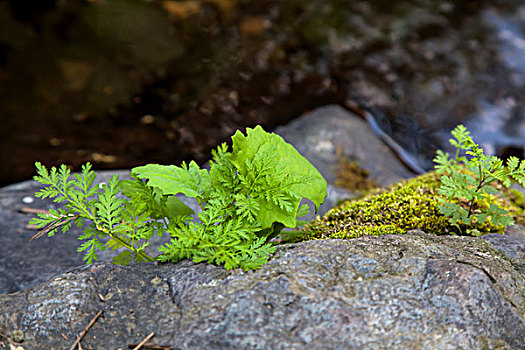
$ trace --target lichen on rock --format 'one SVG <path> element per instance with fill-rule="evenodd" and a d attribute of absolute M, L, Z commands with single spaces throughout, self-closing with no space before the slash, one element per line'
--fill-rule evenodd
<path fill-rule="evenodd" d="M 354 238 L 368 235 L 403 234 L 410 230 L 417 229 L 438 234 L 453 234 L 468 235 L 470 229 L 480 234 L 497 233 L 504 233 L 505 227 L 501 225 L 495 225 L 488 220 L 482 223 L 475 223 L 468 227 L 462 224 L 458 227 L 451 224 L 446 217 L 439 212 L 439 198 L 443 198 L 438 191 L 440 186 L 439 177 L 435 172 L 430 172 L 416 178 L 401 182 L 386 189 L 379 189 L 361 198 L 345 202 L 333 209 L 304 228 L 303 240 L 334 238 Z M 520 205 L 520 192 L 509 190 L 496 183 L 495 187 L 501 192 L 502 196 L 487 195 L 484 200 L 476 205 L 476 210 L 486 210 L 492 202 L 507 210 L 519 224 L 523 221 L 523 209 Z"/>

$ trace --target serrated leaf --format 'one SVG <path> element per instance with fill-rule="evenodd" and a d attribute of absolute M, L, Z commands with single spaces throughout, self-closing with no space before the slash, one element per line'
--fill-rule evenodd
<path fill-rule="evenodd" d="M 105 243 L 105 245 L 113 251 L 124 247 L 121 242 L 113 238 L 109 238 Z"/>
<path fill-rule="evenodd" d="M 514 156 L 510 156 L 507 160 L 507 167 L 508 167 L 511 172 L 519 166 L 519 160 L 518 158 Z"/>
<path fill-rule="evenodd" d="M 179 199 L 174 196 L 169 196 L 166 201 L 166 208 L 163 213 L 166 217 L 170 218 L 174 218 L 180 216 L 189 216 L 194 214 L 194 210 L 192 209 Z"/>
<path fill-rule="evenodd" d="M 295 218 L 301 198 L 308 198 L 314 203 L 316 210 L 323 202 L 327 194 L 327 184 L 325 180 L 315 167 L 291 145 L 287 143 L 279 136 L 273 133 L 268 133 L 258 126 L 253 129 L 248 128 L 245 135 L 239 131 L 232 137 L 233 143 L 231 161 L 242 175 L 248 176 L 254 171 L 248 167 L 261 152 L 268 152 L 270 160 L 278 160 L 279 166 L 273 169 L 275 178 L 289 177 L 292 184 L 289 189 L 294 198 L 289 198 L 289 208 L 283 201 L 281 205 L 265 200 L 259 200 L 260 211 L 257 218 L 263 228 L 270 227 L 275 220 L 282 223 L 287 227 L 296 227 Z"/>
<path fill-rule="evenodd" d="M 143 181 L 136 179 L 132 180 L 125 180 L 121 181 L 120 186 L 122 190 L 122 194 L 129 198 L 133 206 L 139 210 L 139 212 L 158 220 L 166 217 L 172 219 L 176 218 L 178 216 L 188 216 L 194 214 L 194 211 L 175 196 L 165 196 L 159 188 L 147 186 Z"/>
<path fill-rule="evenodd" d="M 506 211 L 491 202 L 489 210 L 478 212 L 474 204 L 484 199 L 487 195 L 497 195 L 498 191 L 489 184 L 495 181 L 500 181 L 504 186 L 509 187 L 512 179 L 525 181 L 525 163 L 521 162 L 515 157 L 511 157 L 507 160 L 505 168 L 502 160 L 495 156 L 486 155 L 481 147 L 473 141 L 468 131 L 463 125 L 459 125 L 451 132 L 455 139 L 449 141 L 457 148 L 456 157 L 456 164 L 461 163 L 465 165 L 466 175 L 461 167 L 451 167 L 448 172 L 450 176 L 441 176 L 441 186 L 437 192 L 449 200 L 455 198 L 461 201 L 467 200 L 468 211 L 460 205 L 446 202 L 445 199 L 438 198 L 441 203 L 439 211 L 449 218 L 449 222 L 459 227 L 457 223 L 469 225 L 486 222 L 489 218 L 493 225 L 510 225 L 513 221 Z M 447 160 L 442 151 L 438 151 L 435 159 L 437 172 L 442 174 Z M 460 150 L 465 150 L 468 157 L 457 157 Z M 467 229 L 473 235 L 476 230 Z"/>
<path fill-rule="evenodd" d="M 301 204 L 297 212 L 296 217 L 299 218 L 308 215 L 310 213 L 310 209 L 309 209 L 308 205 L 304 204 Z"/>
<path fill-rule="evenodd" d="M 211 173 L 198 167 L 195 162 L 180 167 L 172 166 L 150 165 L 134 168 L 132 176 L 147 180 L 147 185 L 141 180 L 124 181 L 120 184 L 115 176 L 99 189 L 92 186 L 94 175 L 89 164 L 84 165 L 81 175 L 75 174 L 71 181 L 69 169 L 63 166 L 49 170 L 37 163 L 40 182 L 49 184 L 49 188 L 42 190 L 40 196 L 49 197 L 58 202 L 65 202 L 64 223 L 67 230 L 77 216 L 92 221 L 79 237 L 83 242 L 77 250 L 85 253 L 83 260 L 90 264 L 97 259 L 96 252 L 107 247 L 112 249 L 127 248 L 114 259 L 115 263 L 128 264 L 132 257 L 137 261 L 149 260 L 143 251 L 152 235 L 166 228 L 173 239 L 159 250 L 163 254 L 158 258 L 163 261 L 177 261 L 184 258 L 221 264 L 228 269 L 239 267 L 246 269 L 259 268 L 275 250 L 274 246 L 265 243 L 286 226 L 295 227 L 297 214 L 304 215 L 306 207 L 298 208 L 301 198 L 311 199 L 317 209 L 326 196 L 326 182 L 315 168 L 290 145 L 277 135 L 264 132 L 260 126 L 247 131 L 246 136 L 238 132 L 233 138 L 233 153 L 228 152 L 228 148 L 224 143 L 213 154 Z M 192 217 L 193 211 L 173 195 L 179 193 L 198 199 L 202 211 Z M 40 223 L 56 223 L 57 218 L 40 219 Z M 117 196 L 120 190 L 130 200 L 126 201 Z M 98 237 L 108 238 L 105 246 L 100 243 Z"/>

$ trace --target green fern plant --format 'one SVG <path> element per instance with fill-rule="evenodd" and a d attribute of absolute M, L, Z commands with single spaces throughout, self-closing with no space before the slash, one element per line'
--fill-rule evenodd
<path fill-rule="evenodd" d="M 36 166 L 38 175 L 33 178 L 37 181 L 47 186 L 35 194 L 40 198 L 52 198 L 55 203 L 65 203 L 63 208 L 49 209 L 48 213 L 39 213 L 37 217 L 31 219 L 29 223 L 42 229 L 35 237 L 45 235 L 53 236 L 60 227 L 63 233 L 68 231 L 74 222 L 79 227 L 83 228 L 83 232 L 78 238 L 83 241 L 77 251 L 85 253 L 83 260 L 87 263 L 92 263 L 98 259 L 96 253 L 109 247 L 113 249 L 126 248 L 114 259 L 114 263 L 129 264 L 131 257 L 138 261 L 155 261 L 151 257 L 144 253 L 148 239 L 155 233 L 161 233 L 162 228 L 158 222 L 151 221 L 149 217 L 145 217 L 139 208 L 131 202 L 118 197 L 120 186 L 117 176 L 113 176 L 106 184 L 94 185 L 96 175 L 89 163 L 83 166 L 81 174 L 71 175 L 70 170 L 63 164 L 58 169 L 53 167 L 49 170 L 37 161 Z"/>
<path fill-rule="evenodd" d="M 439 192 L 444 198 L 437 198 L 441 203 L 439 209 L 440 213 L 448 217 L 450 223 L 459 228 L 459 224 L 470 225 L 477 223 L 482 223 L 488 220 L 495 225 L 509 226 L 513 224 L 513 220 L 505 210 L 492 202 L 487 210 L 481 210 L 478 204 L 488 195 L 495 195 L 499 193 L 490 183 L 499 182 L 508 188 L 513 180 L 523 185 L 525 178 L 525 161 L 521 161 L 516 157 L 509 157 L 505 165 L 498 157 L 484 154 L 484 150 L 474 142 L 465 126 L 459 125 L 452 132 L 453 139 L 448 140 L 456 149 L 455 157 L 451 158 L 449 154 L 439 150 L 434 160 L 436 172 L 441 175 Z M 476 234 L 475 230 L 471 230 L 470 234 Z"/>
<path fill-rule="evenodd" d="M 253 129 L 248 128 L 245 135 L 238 131 L 232 138 L 232 152 L 225 143 L 212 152 L 211 170 L 201 169 L 194 161 L 177 166 L 150 164 L 132 169 L 132 179 L 119 181 L 116 175 L 100 187 L 94 184 L 95 174 L 88 163 L 82 169 L 82 173 L 71 176 L 70 171 L 63 164 L 58 170 L 53 167 L 49 172 L 41 163 L 36 163 L 37 173 L 35 180 L 47 186 L 35 195 L 44 198 L 49 197 L 58 203 L 65 203 L 64 207 L 41 214 L 29 222 L 43 229 L 38 235 L 52 235 L 60 228 L 66 233 L 74 222 L 85 229 L 79 239 L 83 241 L 78 250 L 85 253 L 84 259 L 88 264 L 98 259 L 96 253 L 107 248 L 123 250 L 113 259 L 116 264 L 129 264 L 132 258 L 136 261 L 178 261 L 189 257 L 195 261 L 219 264 L 228 269 L 240 267 L 246 270 L 259 268 L 276 249 L 272 240 L 284 227 L 295 228 L 299 222 L 297 218 L 308 212 L 307 207 L 299 205 L 302 198 L 309 198 L 317 209 L 327 195 L 327 184 L 319 172 L 289 144 L 276 134 L 266 132 L 259 125 Z M 170 242 L 159 248 L 161 254 L 154 258 L 147 255 L 145 249 L 154 235 L 162 235 L 167 232 L 170 236 Z M 177 198 L 177 193 L 196 199 L 201 210 L 196 213 Z"/>

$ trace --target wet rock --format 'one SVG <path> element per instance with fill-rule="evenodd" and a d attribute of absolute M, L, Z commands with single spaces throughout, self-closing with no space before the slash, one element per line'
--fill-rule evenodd
<path fill-rule="evenodd" d="M 177 264 L 143 264 L 125 267 L 101 264 L 75 269 L 48 282 L 17 293 L 0 296 L 0 344 L 12 342 L 15 330 L 24 334 L 23 348 L 63 349 L 71 347 L 77 336 L 100 310 L 103 314 L 82 339 L 83 349 L 125 348 L 131 343 L 138 343 L 150 333 L 156 333 L 150 342 L 176 349 L 430 349 L 442 348 L 489 349 L 521 349 L 525 347 L 525 275 L 516 269 L 505 254 L 492 248 L 490 243 L 480 238 L 440 236 L 420 233 L 398 236 L 365 237 L 347 241 L 335 240 L 313 241 L 281 246 L 268 264 L 255 272 L 227 271 L 220 267 L 183 261 Z"/>

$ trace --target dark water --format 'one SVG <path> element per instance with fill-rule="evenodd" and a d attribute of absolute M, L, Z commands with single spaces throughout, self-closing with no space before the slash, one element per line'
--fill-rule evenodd
<path fill-rule="evenodd" d="M 231 136 L 236 129 L 261 124 L 268 128 L 283 124 L 316 107 L 331 103 L 358 107 L 369 111 L 382 129 L 394 138 L 423 168 L 429 168 L 436 148 L 447 147 L 448 132 L 459 123 L 465 123 L 479 142 L 492 154 L 523 156 L 525 141 L 525 6 L 521 1 L 419 1 L 292 0 L 282 1 L 216 0 L 187 2 L 126 0 L 101 1 L 0 1 L 0 185 L 31 178 L 34 161 L 39 160 L 49 165 L 68 163 L 75 169 L 88 160 L 99 169 L 127 168 L 148 162 L 175 163 L 188 159 L 206 160 L 210 149 Z"/>

